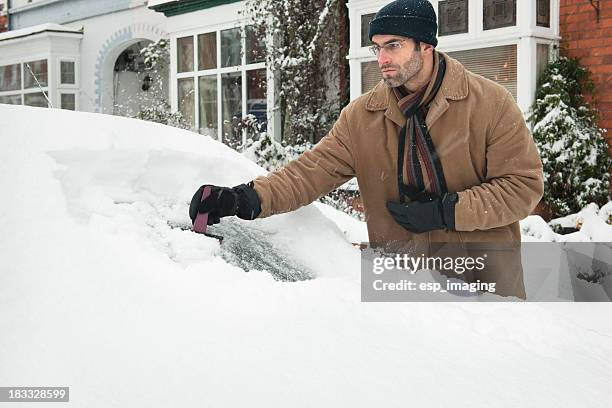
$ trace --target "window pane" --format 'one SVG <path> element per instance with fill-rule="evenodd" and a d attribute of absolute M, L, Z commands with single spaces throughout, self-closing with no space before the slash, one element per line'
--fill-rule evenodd
<path fill-rule="evenodd" d="M 373 89 L 376 84 L 382 79 L 382 75 L 378 66 L 377 61 L 371 61 L 367 62 L 361 63 L 361 89 L 363 94 Z"/>
<path fill-rule="evenodd" d="M 61 109 L 71 110 L 75 111 L 75 94 L 70 93 L 66 93 L 66 94 L 62 93 L 61 96 Z"/>
<path fill-rule="evenodd" d="M 61 61 L 60 66 L 60 70 L 61 84 L 75 84 L 75 63 L 72 61 Z"/>
<path fill-rule="evenodd" d="M 6 95 L 4 96 L 0 96 L 0 104 L 22 105 L 22 100 L 21 95 Z"/>
<path fill-rule="evenodd" d="M 24 94 L 24 104 L 29 106 L 42 107 L 48 107 L 48 104 L 45 97 L 42 93 L 32 93 L 28 94 Z"/>
<path fill-rule="evenodd" d="M 469 70 L 475 73 L 497 82 L 507 88 L 516 100 L 517 94 L 517 49 L 516 45 L 507 45 L 505 46 L 493 47 L 453 52 L 449 52 L 448 55 L 458 60 Z"/>
<path fill-rule="evenodd" d="M 178 79 L 178 109 L 183 115 L 186 121 L 193 127 L 194 125 L 195 112 L 194 99 L 194 82 L 193 78 L 184 78 L 182 79 Z"/>
<path fill-rule="evenodd" d="M 225 30 L 221 31 L 221 51 L 222 67 L 236 66 L 241 64 L 241 37 L 240 28 L 235 28 L 233 29 Z"/>
<path fill-rule="evenodd" d="M 441 1 L 438 6 L 439 24 L 439 34 L 440 36 L 464 33 L 468 33 L 468 0 L 448 0 L 446 1 Z"/>
<path fill-rule="evenodd" d="M 41 87 L 44 87 L 48 85 L 47 60 L 40 60 L 38 61 L 29 62 L 24 64 L 24 87 L 29 88 L 38 87 L 37 83 L 32 74 L 33 73 L 36 78 L 40 84 Z M 29 65 L 30 69 L 26 66 Z M 32 73 L 30 71 L 31 68 Z"/>
<path fill-rule="evenodd" d="M 14 65 L 0 66 L 0 91 L 21 90 L 21 73 L 20 64 L 12 64 Z"/>
<path fill-rule="evenodd" d="M 223 129 L 223 136 L 222 141 L 235 149 L 243 141 L 240 132 L 237 127 L 242 117 L 242 95 L 241 72 L 222 74 L 222 107 Z"/>
<path fill-rule="evenodd" d="M 550 27 L 550 0 L 537 0 L 537 26 Z"/>
<path fill-rule="evenodd" d="M 255 116 L 260 126 L 260 132 L 265 130 L 264 124 L 267 122 L 267 118 L 266 79 L 266 69 L 259 69 L 257 70 L 247 71 L 247 113 Z"/>
<path fill-rule="evenodd" d="M 548 44 L 537 44 L 536 61 L 536 83 L 539 84 L 539 80 L 541 76 L 545 70 L 548 64 L 549 60 L 549 53 L 550 49 Z"/>
<path fill-rule="evenodd" d="M 199 105 L 200 133 L 216 138 L 218 135 L 218 123 L 217 86 L 217 75 L 212 75 L 210 76 L 204 76 L 199 78 Z"/>
<path fill-rule="evenodd" d="M 217 53 L 216 32 L 212 32 L 210 33 L 206 33 L 198 36 L 198 70 L 212 69 L 217 68 Z"/>
<path fill-rule="evenodd" d="M 484 30 L 492 29 L 516 25 L 516 0 L 484 0 L 484 9 L 483 16 Z"/>
<path fill-rule="evenodd" d="M 263 40 L 263 36 L 258 35 L 255 30 L 252 26 L 246 26 L 246 63 L 248 64 L 261 62 L 265 62 L 265 44 Z"/>
<path fill-rule="evenodd" d="M 370 45 L 369 32 L 369 26 L 370 22 L 374 19 L 375 13 L 371 13 L 373 14 L 362 15 L 361 18 L 361 47 L 365 47 Z"/>
<path fill-rule="evenodd" d="M 193 71 L 194 65 L 194 51 L 193 36 L 178 38 L 177 41 L 177 58 L 178 72 L 189 72 Z"/>

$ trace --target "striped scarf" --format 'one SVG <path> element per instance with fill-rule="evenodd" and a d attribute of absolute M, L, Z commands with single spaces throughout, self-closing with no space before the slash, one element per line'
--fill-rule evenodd
<path fill-rule="evenodd" d="M 428 130 L 425 119 L 431 102 L 440 88 L 445 71 L 445 61 L 436 53 L 434 59 L 434 75 L 428 84 L 411 94 L 404 86 L 392 88 L 398 100 L 399 109 L 407 119 L 407 124 L 400 130 L 398 154 L 398 181 L 400 192 L 400 202 L 410 201 L 414 190 L 431 192 L 441 196 L 447 192 L 446 182 L 440 160 Z"/>

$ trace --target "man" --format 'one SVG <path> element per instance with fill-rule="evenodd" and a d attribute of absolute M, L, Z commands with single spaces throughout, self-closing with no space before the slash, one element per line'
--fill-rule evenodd
<path fill-rule="evenodd" d="M 463 243 L 467 242 L 520 243 L 519 221 L 531 212 L 541 198 L 543 191 L 542 165 L 535 145 L 519 108 L 511 95 L 504 87 L 466 70 L 459 62 L 436 50 L 437 19 L 431 3 L 420 0 L 396 0 L 380 10 L 370 24 L 369 34 L 383 79 L 373 90 L 356 99 L 343 109 L 332 130 L 314 148 L 276 172 L 231 189 L 213 186 L 213 194 L 201 203 L 203 185 L 194 196 L 190 210 L 192 220 L 200 212 L 209 212 L 209 224 L 217 223 L 222 216 L 236 215 L 244 219 L 254 219 L 294 210 L 313 201 L 356 176 L 362 197 L 371 245 L 397 248 L 407 243 L 426 248 L 437 242 Z M 514 251 L 498 258 L 505 269 L 476 277 L 497 282 L 499 294 L 525 297 L 520 252 Z"/>

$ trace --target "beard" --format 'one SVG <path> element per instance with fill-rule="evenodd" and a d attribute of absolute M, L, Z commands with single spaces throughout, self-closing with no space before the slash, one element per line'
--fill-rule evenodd
<path fill-rule="evenodd" d="M 385 77 L 383 73 L 383 79 L 386 86 L 390 88 L 398 87 L 404 84 L 419 74 L 423 66 L 423 58 L 419 52 L 413 52 L 412 57 L 401 66 L 395 65 L 385 65 L 379 68 L 384 69 L 391 68 L 396 69 L 396 73 L 391 76 Z"/>

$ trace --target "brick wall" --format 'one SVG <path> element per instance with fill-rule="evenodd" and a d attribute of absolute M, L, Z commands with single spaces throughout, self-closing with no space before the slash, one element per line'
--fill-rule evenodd
<path fill-rule="evenodd" d="M 609 130 L 607 135 L 608 141 L 612 143 L 612 1 L 606 0 L 599 1 L 600 7 L 599 23 L 596 12 L 589 0 L 560 0 L 560 22 L 561 46 L 568 57 L 579 57 L 581 61 L 591 72 L 596 88 L 596 95 L 597 107 L 600 113 L 600 126 Z"/>
<path fill-rule="evenodd" d="M 8 17 L 5 15 L 0 15 L 0 32 L 3 32 L 8 30 Z"/>

